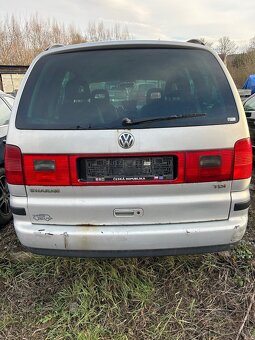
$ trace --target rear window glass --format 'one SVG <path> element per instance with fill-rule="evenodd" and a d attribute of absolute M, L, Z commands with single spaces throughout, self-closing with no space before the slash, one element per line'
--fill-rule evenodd
<path fill-rule="evenodd" d="M 141 122 L 131 127 L 136 129 L 147 128 L 225 124 L 238 122 L 238 115 L 236 105 L 226 77 L 215 57 L 208 51 L 193 49 L 158 48 L 150 49 L 134 49 L 83 51 L 49 55 L 41 58 L 34 67 L 24 89 L 19 106 L 16 121 L 16 127 L 22 129 L 114 129 L 123 128 L 123 121 Z M 181 119 L 160 119 L 177 115 L 186 116 Z"/>

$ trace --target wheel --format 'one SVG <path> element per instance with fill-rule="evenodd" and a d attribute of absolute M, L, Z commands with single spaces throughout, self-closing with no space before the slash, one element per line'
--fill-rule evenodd
<path fill-rule="evenodd" d="M 12 216 L 11 210 L 10 207 L 10 196 L 8 186 L 6 180 L 5 172 L 4 168 L 0 168 L 0 228 L 2 228 L 4 226 L 11 220 Z"/>

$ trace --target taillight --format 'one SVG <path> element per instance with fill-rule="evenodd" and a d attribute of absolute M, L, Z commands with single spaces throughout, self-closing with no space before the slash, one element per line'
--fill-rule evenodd
<path fill-rule="evenodd" d="M 128 185 L 137 184 L 167 184 L 207 182 L 236 180 L 250 178 L 252 173 L 252 147 L 250 138 L 237 141 L 233 149 L 206 150 L 181 152 L 173 153 L 177 160 L 176 162 L 177 176 L 175 180 L 171 181 L 151 181 L 117 182 L 89 183 L 79 181 L 77 170 L 77 160 L 85 155 L 27 155 L 22 155 L 21 150 L 16 146 L 7 144 L 5 150 L 5 165 L 7 182 L 10 184 L 23 185 L 51 186 L 90 185 L 120 185 L 124 184 Z M 93 157 L 100 157 L 103 155 L 93 155 Z M 131 155 L 125 155 L 126 158 Z M 113 156 L 118 157 L 118 155 Z"/>
<path fill-rule="evenodd" d="M 6 177 L 7 181 L 9 184 L 20 185 L 24 184 L 24 179 L 22 165 L 22 157 L 21 150 L 16 146 L 7 144 L 5 148 L 5 169 Z"/>
<path fill-rule="evenodd" d="M 233 158 L 233 150 L 229 149 L 224 150 L 214 150 L 202 151 L 186 152 L 186 182 L 193 183 L 200 182 L 221 181 L 232 180 Z"/>
<path fill-rule="evenodd" d="M 23 161 L 24 163 L 24 173 L 25 181 L 26 185 L 51 186 L 66 186 L 70 185 L 69 160 L 67 155 L 24 155 Z"/>
<path fill-rule="evenodd" d="M 234 168 L 233 179 L 235 180 L 246 179 L 251 177 L 252 173 L 252 146 L 250 138 L 245 138 L 247 139 L 242 139 L 236 142 L 234 148 Z"/>

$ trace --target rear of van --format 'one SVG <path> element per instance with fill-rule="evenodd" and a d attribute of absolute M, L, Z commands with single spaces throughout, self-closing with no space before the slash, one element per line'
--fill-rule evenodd
<path fill-rule="evenodd" d="M 225 67 L 216 54 L 203 46 L 190 43 L 146 42 L 126 42 L 86 44 L 51 49 L 39 55 L 30 67 L 18 93 L 10 123 L 5 154 L 6 174 L 11 196 L 11 204 L 16 232 L 22 244 L 33 252 L 46 255 L 107 257 L 122 256 L 187 254 L 224 250 L 241 239 L 246 229 L 250 201 L 249 188 L 252 166 L 252 155 L 248 127 L 240 98 L 233 82 Z"/>

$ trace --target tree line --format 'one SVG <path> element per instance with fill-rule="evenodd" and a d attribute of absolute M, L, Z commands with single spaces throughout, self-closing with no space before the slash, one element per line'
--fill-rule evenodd
<path fill-rule="evenodd" d="M 210 41 L 203 38 L 200 39 L 204 44 L 213 49 L 217 51 L 226 65 L 232 76 L 238 88 L 241 88 L 249 74 L 255 74 L 255 36 L 249 40 L 248 45 L 244 48 L 242 52 L 238 52 L 239 49 L 236 43 L 227 36 L 223 36 L 216 41 Z"/>
<path fill-rule="evenodd" d="M 34 15 L 27 19 L 22 21 L 13 16 L 0 19 L 0 64 L 11 65 L 29 65 L 35 56 L 51 45 L 59 43 L 66 45 L 71 44 L 75 44 L 83 42 L 107 40 L 124 40 L 132 38 L 126 25 L 115 24 L 107 28 L 103 22 L 90 22 L 84 33 L 74 25 L 68 25 L 60 24 L 55 20 L 50 19 L 46 20 L 38 17 L 38 15 Z"/>
<path fill-rule="evenodd" d="M 77 26 L 60 24 L 55 19 L 43 19 L 36 15 L 30 17 L 24 20 L 19 19 L 13 15 L 0 19 L 0 64 L 11 65 L 29 65 L 35 56 L 52 44 L 61 43 L 66 45 L 84 42 L 110 40 L 120 40 L 133 39 L 126 25 L 114 24 L 110 27 L 106 26 L 103 22 L 90 22 L 83 33 Z M 225 35 L 216 41 L 210 41 L 204 38 L 199 38 L 203 43 L 215 50 L 219 53 L 227 66 L 237 86 L 241 87 L 248 75 L 255 73 L 255 35 L 249 42 L 248 46 L 242 53 L 238 53 L 238 47 L 235 42 Z"/>

